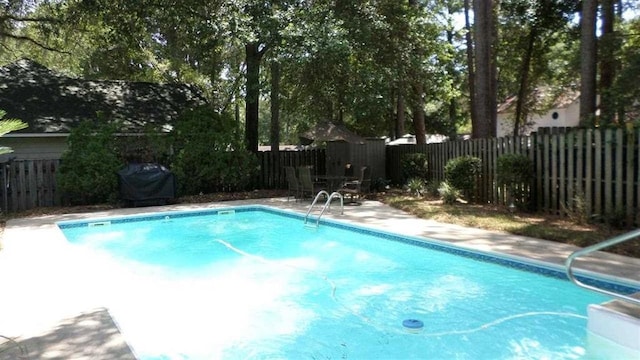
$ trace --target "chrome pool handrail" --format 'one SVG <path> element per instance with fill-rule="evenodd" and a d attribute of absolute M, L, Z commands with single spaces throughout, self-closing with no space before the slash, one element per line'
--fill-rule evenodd
<path fill-rule="evenodd" d="M 338 197 L 340 200 L 341 211 L 341 215 L 345 214 L 344 213 L 344 202 L 342 194 L 338 192 L 334 192 L 330 194 L 324 190 L 320 190 L 316 196 L 305 216 L 304 223 L 306 225 L 310 214 L 313 208 L 321 195 L 324 195 L 328 198 L 322 209 L 319 215 L 316 220 L 316 227 L 319 226 L 319 222 L 326 209 L 331 206 L 331 202 L 334 197 Z"/>
<path fill-rule="evenodd" d="M 640 305 L 640 299 L 610 291 L 586 284 L 577 279 L 573 272 L 572 268 L 574 260 L 581 256 L 586 255 L 604 248 L 622 243 L 636 238 L 640 236 L 640 229 L 637 229 L 626 233 L 576 251 L 569 255 L 565 263 L 566 267 L 566 273 L 569 279 L 576 285 L 590 290 L 608 295 L 618 299 L 638 305 Z"/>

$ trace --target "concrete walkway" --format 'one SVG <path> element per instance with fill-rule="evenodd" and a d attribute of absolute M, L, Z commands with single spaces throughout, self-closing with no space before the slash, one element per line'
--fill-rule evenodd
<path fill-rule="evenodd" d="M 23 347 L 0 354 L 0 360 L 11 358 L 48 359 L 136 359 L 101 300 L 94 293 L 95 280 L 92 275 L 83 273 L 81 255 L 66 240 L 55 224 L 60 221 L 167 211 L 224 207 L 253 204 L 266 205 L 305 214 L 310 203 L 272 199 L 239 201 L 216 203 L 121 209 L 80 214 L 70 214 L 10 220 L 5 228 L 0 255 L 0 273 L 3 277 L 2 294 L 0 301 L 0 334 L 17 338 Z M 478 251 L 503 254 L 560 268 L 569 254 L 577 249 L 573 246 L 530 238 L 422 220 L 375 201 L 366 201 L 360 205 L 345 205 L 344 215 L 339 215 L 339 205 L 335 204 L 325 216 L 337 220 L 404 235 L 423 237 Z M 640 259 L 599 252 L 576 263 L 579 269 L 640 286 Z"/>

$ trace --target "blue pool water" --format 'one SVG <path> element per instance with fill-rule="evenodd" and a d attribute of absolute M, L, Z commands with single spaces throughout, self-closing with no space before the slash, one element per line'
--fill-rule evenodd
<path fill-rule="evenodd" d="M 66 237 L 106 272 L 104 302 L 140 359 L 513 359 L 532 358 L 571 359 L 596 357 L 587 340 L 586 311 L 588 304 L 605 302 L 608 297 L 583 290 L 564 280 L 561 272 L 430 243 L 325 221 L 317 229 L 305 227 L 299 216 L 261 207 L 246 207 L 222 215 L 213 210 L 187 213 L 165 213 L 151 216 L 58 223 Z M 634 291 L 622 284 L 601 284 L 620 291 Z M 403 325 L 418 323 L 424 326 L 414 328 Z"/>

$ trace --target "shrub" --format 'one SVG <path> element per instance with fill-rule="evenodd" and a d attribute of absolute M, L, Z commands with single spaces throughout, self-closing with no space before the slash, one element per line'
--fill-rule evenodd
<path fill-rule="evenodd" d="M 182 194 L 188 195 L 221 191 L 245 190 L 258 169 L 258 161 L 254 154 L 245 149 L 237 133 L 236 123 L 231 116 L 215 112 L 212 108 L 205 106 L 182 114 L 170 136 L 170 142 L 175 152 L 172 163 L 172 170 L 176 176 L 179 190 Z"/>
<path fill-rule="evenodd" d="M 498 185 L 506 187 L 509 196 L 515 205 L 522 207 L 528 204 L 530 183 L 533 175 L 533 163 L 527 156 L 520 154 L 506 154 L 501 156 L 497 160 L 497 166 L 496 170 L 497 174 L 496 180 Z"/>
<path fill-rule="evenodd" d="M 382 192 L 388 189 L 390 181 L 379 177 L 373 182 L 372 186 L 372 190 L 376 192 Z"/>
<path fill-rule="evenodd" d="M 450 205 L 455 204 L 457 200 L 461 195 L 460 191 L 451 185 L 447 182 L 442 182 L 439 187 L 438 191 L 444 203 Z"/>
<path fill-rule="evenodd" d="M 116 173 L 123 164 L 118 157 L 114 137 L 117 126 L 107 124 L 97 125 L 87 120 L 71 131 L 67 141 L 68 149 L 63 153 L 57 179 L 57 183 L 63 195 L 64 200 L 73 205 L 84 205 L 114 202 L 117 198 L 117 177 Z"/>
<path fill-rule="evenodd" d="M 428 174 L 428 166 L 426 154 L 420 153 L 415 153 L 411 154 L 405 154 L 402 158 L 401 163 L 401 167 L 404 181 L 408 181 L 410 179 L 415 178 L 426 179 Z"/>
<path fill-rule="evenodd" d="M 425 193 L 431 196 L 439 196 L 440 194 L 439 189 L 441 185 L 441 182 L 436 180 L 432 180 L 432 181 L 427 182 L 425 186 Z"/>
<path fill-rule="evenodd" d="M 456 189 L 458 189 L 467 200 L 473 200 L 473 195 L 475 191 L 476 183 L 476 177 L 481 173 L 481 159 L 476 157 L 468 156 L 464 156 L 449 160 L 446 164 L 444 170 L 445 176 L 445 180 L 448 184 Z"/>
<path fill-rule="evenodd" d="M 408 182 L 407 183 L 407 187 L 410 193 L 420 197 L 422 194 L 425 188 L 425 184 L 424 180 L 420 178 L 414 177 L 415 178 L 410 178 Z"/>
<path fill-rule="evenodd" d="M 577 224 L 582 225 L 589 223 L 590 217 L 588 210 L 587 203 L 584 192 L 582 192 L 575 195 L 572 202 L 571 207 L 561 203 L 562 210 L 566 213 L 568 218 L 573 222 Z"/>

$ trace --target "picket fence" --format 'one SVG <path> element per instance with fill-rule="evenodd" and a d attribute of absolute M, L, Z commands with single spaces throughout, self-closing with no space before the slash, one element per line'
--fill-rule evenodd
<path fill-rule="evenodd" d="M 547 133 L 521 137 L 512 137 L 445 142 L 436 144 L 387 146 L 385 157 L 386 177 L 392 184 L 403 185 L 401 159 L 406 154 L 419 152 L 427 154 L 429 169 L 429 181 L 444 181 L 444 166 L 451 159 L 466 155 L 478 157 L 482 162 L 482 171 L 477 180 L 476 201 L 504 206 L 508 200 L 507 192 L 496 184 L 496 169 L 497 159 L 504 154 L 513 153 L 524 154 L 532 160 L 535 174 L 529 187 L 532 210 L 565 216 L 579 214 L 634 226 L 640 226 L 640 129 L 629 130 L 619 129 L 573 129 L 563 133 Z M 23 211 L 38 207 L 61 205 L 61 197 L 56 188 L 55 174 L 60 164 L 60 160 L 29 160 L 7 163 L 3 169 L 3 190 L 0 194 L 0 204 L 4 211 Z M 259 157 L 261 171 L 254 183 L 254 188 L 271 189 L 286 189 L 285 166 L 312 165 L 317 173 L 325 173 L 326 155 L 324 150 L 303 151 L 279 151 L 277 156 L 269 152 L 260 152 Z"/>
<path fill-rule="evenodd" d="M 640 226 L 640 129 L 572 129 L 563 133 L 547 133 L 528 136 L 470 140 L 421 145 L 408 145 L 387 147 L 387 173 L 394 184 L 402 183 L 401 159 L 404 154 L 420 152 L 427 154 L 429 170 L 429 181 L 444 181 L 444 166 L 451 159 L 462 156 L 474 156 L 482 159 L 482 172 L 478 179 L 476 197 L 480 202 L 506 205 L 508 198 L 506 190 L 496 185 L 496 166 L 498 157 L 510 153 L 524 154 L 533 161 L 534 171 L 530 191 L 533 211 L 569 216 L 582 216 L 629 226 Z"/>

